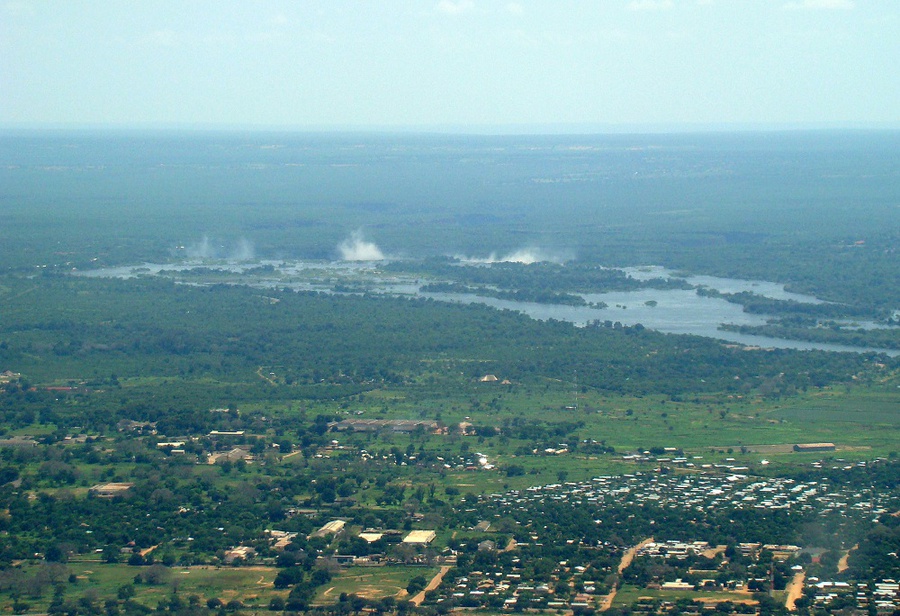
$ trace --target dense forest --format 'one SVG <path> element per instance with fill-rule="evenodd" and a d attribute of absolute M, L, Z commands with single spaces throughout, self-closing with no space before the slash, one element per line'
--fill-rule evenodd
<path fill-rule="evenodd" d="M 425 362 L 442 361 L 447 373 L 462 370 L 469 377 L 481 376 L 484 364 L 513 380 L 533 382 L 547 378 L 570 380 L 575 371 L 582 386 L 615 393 L 749 392 L 777 376 L 780 390 L 796 391 L 857 378 L 879 363 L 896 361 L 877 356 L 820 352 L 798 353 L 786 351 L 749 352 L 705 338 L 663 335 L 643 328 L 598 324 L 580 329 L 566 322 L 540 322 L 516 313 L 476 305 L 462 306 L 426 300 L 287 292 L 265 292 L 234 286 L 193 287 L 152 280 L 124 281 L 51 277 L 39 279 L 8 279 L 5 289 L 5 317 L 0 329 L 0 357 L 5 365 L 15 365 L 32 379 L 101 379 L 157 376 L 235 381 L 259 388 L 258 366 L 279 366 L 284 385 L 324 389 L 334 386 L 357 392 L 386 383 L 401 383 L 425 377 L 444 378 Z"/>

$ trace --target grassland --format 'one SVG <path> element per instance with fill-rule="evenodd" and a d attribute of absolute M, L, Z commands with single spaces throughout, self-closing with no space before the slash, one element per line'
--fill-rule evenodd
<path fill-rule="evenodd" d="M 518 449 L 536 444 L 532 440 L 503 437 L 504 427 L 523 422 L 539 422 L 550 427 L 563 423 L 575 425 L 570 433 L 581 439 L 601 441 L 621 452 L 654 447 L 674 447 L 696 456 L 743 454 L 750 460 L 775 457 L 783 461 L 808 459 L 809 455 L 790 452 L 792 444 L 806 442 L 835 442 L 841 455 L 850 458 L 884 456 L 897 451 L 900 416 L 894 378 L 888 382 L 868 388 L 822 388 L 788 398 L 737 397 L 730 395 L 678 402 L 664 396 L 618 397 L 588 393 L 579 396 L 577 409 L 573 409 L 564 384 L 540 393 L 531 388 L 496 386 L 492 391 L 482 386 L 463 383 L 449 397 L 438 402 L 421 392 L 412 399 L 404 390 L 367 393 L 364 402 L 322 407 L 339 415 L 363 412 L 363 417 L 396 418 L 440 417 L 448 426 L 479 413 L 475 421 L 501 429 L 501 436 L 460 439 L 456 437 L 389 435 L 341 435 L 336 438 L 352 443 L 406 447 L 427 442 L 427 447 L 445 455 L 458 450 L 460 442 L 502 464 L 517 463 L 533 472 L 568 470 L 576 474 L 610 467 L 610 456 L 569 455 L 532 457 L 516 455 Z M 546 439 L 546 446 L 555 446 L 567 439 L 569 435 Z M 373 401 L 390 399 L 388 411 Z"/>
<path fill-rule="evenodd" d="M 180 567 L 166 568 L 154 583 L 135 583 L 135 578 L 147 572 L 147 568 L 103 563 L 98 560 L 86 560 L 71 561 L 66 565 L 69 581 L 57 586 L 63 589 L 63 599 L 73 601 L 85 597 L 89 598 L 117 596 L 123 588 L 133 589 L 132 600 L 152 608 L 174 596 L 178 596 L 186 602 L 192 597 L 204 604 L 209 599 L 219 599 L 225 604 L 231 601 L 238 601 L 249 607 L 265 607 L 273 596 L 286 596 L 287 592 L 274 590 L 273 583 L 277 570 L 273 567 L 258 566 L 237 568 L 213 567 Z M 51 602 L 53 591 L 45 591 L 40 598 L 23 597 L 33 611 L 45 612 Z M 34 573 L 34 566 L 26 565 L 23 570 L 26 574 Z"/>
<path fill-rule="evenodd" d="M 404 567 L 400 566 L 384 567 L 367 567 L 353 566 L 341 570 L 339 574 L 321 589 L 317 596 L 317 602 L 322 603 L 332 603 L 337 600 L 342 593 L 353 594 L 369 599 L 392 597 L 399 599 L 406 597 L 406 586 L 413 577 L 422 576 L 430 580 L 436 573 L 438 568 L 426 567 Z"/>
<path fill-rule="evenodd" d="M 750 593 L 737 591 L 690 591 L 650 589 L 625 584 L 618 590 L 613 601 L 613 607 L 628 607 L 641 600 L 655 601 L 659 600 L 664 601 L 674 602 L 680 599 L 689 599 L 706 603 L 717 603 L 727 601 L 735 603 L 755 602 Z"/>

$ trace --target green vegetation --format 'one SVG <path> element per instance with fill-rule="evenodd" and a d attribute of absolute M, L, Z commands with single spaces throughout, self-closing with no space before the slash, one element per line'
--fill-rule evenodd
<path fill-rule="evenodd" d="M 745 334 L 768 336 L 785 339 L 796 340 L 807 340 L 812 342 L 885 349 L 900 349 L 900 343 L 896 327 L 888 329 L 867 329 L 848 327 L 835 324 L 831 325 L 814 322 L 806 326 L 798 326 L 778 321 L 759 326 L 742 326 L 726 325 L 722 326 L 722 330 L 735 331 Z"/>
<path fill-rule="evenodd" d="M 157 136 L 136 149 L 129 141 L 93 143 L 108 166 L 90 164 L 49 137 L 5 137 L 0 179 L 0 434 L 0 613 L 137 616 L 155 611 L 197 616 L 215 613 L 442 614 L 460 607 L 492 613 L 541 609 L 591 613 L 616 589 L 612 612 L 699 612 L 698 602 L 715 603 L 720 612 L 781 612 L 792 567 L 837 579 L 898 578 L 897 539 L 900 359 L 886 354 L 758 349 L 595 319 L 584 326 L 476 305 L 415 298 L 409 289 L 585 308 L 585 293 L 671 289 L 695 298 L 685 277 L 640 280 L 608 265 L 661 264 L 688 272 L 777 280 L 834 303 L 806 304 L 699 290 L 781 320 L 747 332 L 897 348 L 896 328 L 853 332 L 835 326 L 846 317 L 890 320 L 899 306 L 893 233 L 897 184 L 828 180 L 826 187 L 780 174 L 791 154 L 760 151 L 733 159 L 715 148 L 689 154 L 641 158 L 618 142 L 585 154 L 575 142 L 530 159 L 527 138 L 461 145 L 374 141 L 375 158 L 348 140 L 288 139 L 287 154 L 245 147 L 235 136 L 204 141 L 211 151 Z M 361 224 L 377 230 L 384 251 L 418 255 L 364 271 L 328 262 L 340 241 Z M 640 557 L 619 571 L 627 550 L 648 539 L 707 542 L 716 556 Z M 478 264 L 445 255 L 516 250 L 527 244 L 560 247 L 552 259 L 531 263 Z M 204 233 L 251 238 L 258 254 L 323 261 L 228 263 L 229 240 L 194 243 Z M 851 139 L 847 156 L 827 164 L 842 168 L 849 157 L 883 180 L 884 143 L 872 151 Z M 126 279 L 90 277 L 83 270 L 148 261 L 169 262 L 175 269 L 155 275 L 150 265 Z M 870 214 L 829 230 L 848 195 L 867 200 Z M 775 228 L 762 216 L 787 193 L 801 203 Z M 472 149 L 508 164 L 506 177 L 469 157 Z M 778 558 L 766 547 L 738 548 L 744 542 L 803 546 Z M 724 162 L 738 169 L 733 183 L 707 180 Z M 822 147 L 814 137 L 783 137 L 799 152 Z M 824 199 L 822 226 L 806 226 L 807 214 Z M 660 584 L 688 579 L 697 589 L 665 590 Z M 640 307 L 665 312 L 665 302 L 642 298 Z M 794 452 L 797 443 L 820 443 L 820 451 Z M 210 257 L 193 268 L 177 268 L 191 257 Z M 816 600 L 813 592 L 797 604 L 808 612 Z M 439 169 L 434 187 L 418 180 Z M 421 607 L 409 601 L 428 586 Z"/>
<path fill-rule="evenodd" d="M 153 279 L 107 280 L 51 276 L 35 278 L 5 277 L 6 318 L 0 329 L 0 358 L 16 372 L 7 376 L 0 399 L 8 445 L 2 449 L 2 557 L 9 568 L 3 592 L 21 609 L 88 609 L 103 599 L 125 609 L 231 604 L 234 609 L 325 607 L 363 601 L 401 601 L 383 609 L 407 609 L 401 590 L 418 588 L 423 565 L 431 568 L 481 520 L 500 519 L 486 539 L 502 546 L 526 520 L 492 508 L 479 496 L 562 482 L 584 482 L 603 474 L 646 472 L 659 463 L 622 454 L 649 452 L 660 458 L 668 449 L 697 461 L 679 473 L 733 459 L 763 477 L 791 472 L 824 456 L 790 452 L 794 442 L 836 442 L 842 460 L 870 460 L 895 454 L 897 360 L 878 356 L 745 350 L 698 338 L 666 336 L 643 329 L 542 322 L 480 306 L 386 297 L 268 291 L 265 296 L 246 286 L 186 286 Z M 725 522 L 706 515 L 689 522 L 657 511 L 657 529 L 647 527 L 646 511 L 623 507 L 608 530 L 621 548 L 659 529 L 684 527 L 719 541 L 752 538 L 803 542 L 804 535 L 794 522 L 778 524 L 779 535 L 753 521 L 724 538 L 716 532 Z M 357 536 L 364 529 L 393 529 L 400 533 L 419 528 L 439 531 L 433 548 L 415 549 L 400 543 L 398 533 L 368 544 Z M 557 542 L 587 533 L 586 520 L 566 521 L 566 508 L 545 508 L 539 513 L 558 528 Z M 407 432 L 394 432 L 386 422 L 375 429 L 334 430 L 339 420 L 423 421 Z M 348 521 L 348 531 L 316 538 L 314 530 L 336 516 Z M 332 558 L 379 558 L 378 566 L 347 570 Z M 273 529 L 296 534 L 287 549 L 276 550 L 265 533 Z M 119 495 L 106 499 L 90 487 L 112 482 L 133 484 Z M 59 586 L 40 563 L 60 563 L 56 576 L 85 581 Z M 80 560 L 99 552 L 103 558 L 81 568 Z M 120 590 L 131 583 L 135 595 L 120 598 Z M 240 545 L 252 549 L 248 555 L 230 556 Z"/>
<path fill-rule="evenodd" d="M 368 599 L 382 599 L 386 597 L 400 598 L 404 597 L 408 586 L 412 580 L 425 577 L 430 580 L 437 570 L 432 568 L 412 567 L 397 566 L 388 568 L 384 567 L 351 567 L 342 570 L 339 576 L 334 579 L 321 590 L 317 602 L 322 603 L 332 603 L 339 598 L 341 594 L 355 595 Z"/>

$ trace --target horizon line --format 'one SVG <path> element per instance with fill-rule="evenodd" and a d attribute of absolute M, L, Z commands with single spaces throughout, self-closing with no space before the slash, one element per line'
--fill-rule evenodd
<path fill-rule="evenodd" d="M 267 132 L 321 134 L 325 133 L 348 134 L 429 134 L 495 136 L 531 136 L 621 134 L 753 133 L 774 132 L 830 131 L 900 131 L 900 123 L 886 122 L 817 122 L 653 123 L 642 124 L 624 123 L 515 123 L 498 125 L 484 124 L 378 125 L 328 124 L 314 125 L 160 122 L 110 123 L 24 122 L 0 122 L 0 131 L 93 131 L 126 132 L 141 131 L 162 132 Z"/>

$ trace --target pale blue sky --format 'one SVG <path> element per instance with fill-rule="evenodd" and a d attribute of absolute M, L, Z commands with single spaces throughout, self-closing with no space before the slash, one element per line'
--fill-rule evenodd
<path fill-rule="evenodd" d="M 0 124 L 189 125 L 319 128 L 389 128 L 483 130 L 612 127 L 640 128 L 754 125 L 875 125 L 900 127 L 900 3 L 895 0 L 382 0 L 378 1 L 310 0 L 231 1 L 227 0 L 0 0 Z"/>

